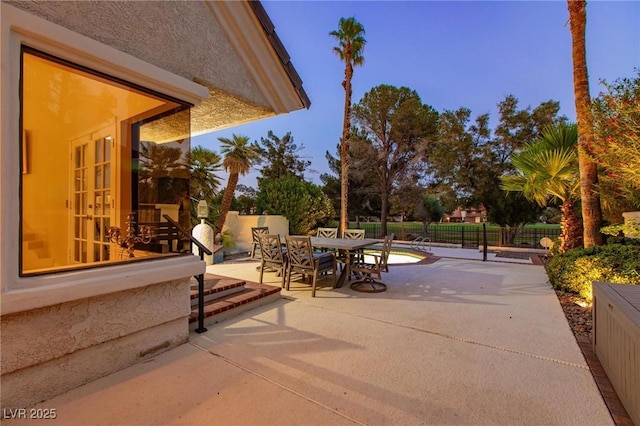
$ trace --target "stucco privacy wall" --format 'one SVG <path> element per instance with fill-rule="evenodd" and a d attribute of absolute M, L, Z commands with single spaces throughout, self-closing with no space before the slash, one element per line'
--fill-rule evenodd
<path fill-rule="evenodd" d="M 3 316 L 0 321 L 2 341 L 1 362 L 1 402 L 4 407 L 24 407 L 116 371 L 143 359 L 186 342 L 188 338 L 188 316 L 191 310 L 189 300 L 185 295 L 189 292 L 189 277 L 160 283 L 148 286 Z"/>
<path fill-rule="evenodd" d="M 289 235 L 289 221 L 284 216 L 278 215 L 241 215 L 236 211 L 230 211 L 227 215 L 223 231 L 230 231 L 232 235 L 235 246 L 227 250 L 231 252 L 247 252 L 251 250 L 252 246 L 252 242 L 251 227 L 269 227 L 270 234 L 279 234 L 284 241 L 284 236 Z"/>

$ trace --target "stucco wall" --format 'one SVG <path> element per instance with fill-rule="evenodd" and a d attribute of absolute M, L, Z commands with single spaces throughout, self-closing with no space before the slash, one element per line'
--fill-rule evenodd
<path fill-rule="evenodd" d="M 190 313 L 189 290 L 189 277 L 101 296 L 94 297 L 0 317 L 1 335 L 1 402 L 4 407 L 22 407 L 40 401 L 128 366 L 143 359 L 186 342 L 188 335 L 188 317 Z"/>
<path fill-rule="evenodd" d="M 253 82 L 239 56 L 230 44 L 205 1 L 70 1 L 56 2 L 21 0 L 3 0 L 7 3 L 110 46 L 190 80 L 200 79 L 250 101 L 264 106 L 269 105 Z"/>
<path fill-rule="evenodd" d="M 284 216 L 278 215 L 241 215 L 236 211 L 230 211 L 227 215 L 223 231 L 229 230 L 232 234 L 234 243 L 234 247 L 225 250 L 234 253 L 250 251 L 252 247 L 252 242 L 251 227 L 269 227 L 270 234 L 279 234 L 284 243 L 284 236 L 289 235 L 289 221 Z"/>
<path fill-rule="evenodd" d="M 624 223 L 629 225 L 634 226 L 637 228 L 640 227 L 640 211 L 631 211 L 633 212 L 628 212 L 622 213 L 622 215 L 624 219 Z M 628 234 L 625 236 L 632 238 L 636 238 L 635 236 L 629 235 Z"/>

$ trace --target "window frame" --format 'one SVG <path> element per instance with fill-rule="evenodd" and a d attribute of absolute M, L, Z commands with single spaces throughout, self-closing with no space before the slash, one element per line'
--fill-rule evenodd
<path fill-rule="evenodd" d="M 135 135 L 131 140 L 131 187 L 132 205 L 137 206 L 138 202 L 138 180 L 137 163 L 139 152 L 139 128 L 146 123 L 190 109 L 194 106 L 180 100 L 130 83 L 121 79 L 107 75 L 53 56 L 28 46 L 22 44 L 20 55 L 20 85 L 19 89 L 21 110 L 19 134 L 21 136 L 20 151 L 21 176 L 26 172 L 23 168 L 25 164 L 25 142 L 23 138 L 26 136 L 23 123 L 22 110 L 24 106 L 24 86 L 23 82 L 24 66 L 24 55 L 27 54 L 95 77 L 100 80 L 128 88 L 137 92 L 177 104 L 177 106 L 161 113 L 134 121 L 128 123 L 132 130 L 131 134 Z M 24 235 L 22 223 L 23 213 L 23 205 L 22 201 L 23 191 L 23 179 L 20 180 L 19 190 L 20 194 L 19 212 L 20 216 L 19 235 L 20 240 L 18 246 L 20 252 L 19 261 L 19 277 L 24 277 L 53 274 L 62 272 L 109 266 L 116 264 L 152 260 L 148 257 L 125 259 L 102 264 L 98 263 L 89 263 L 82 265 L 68 265 L 49 270 L 32 272 L 24 270 L 23 235 Z M 160 254 L 152 258 L 162 257 Z M 119 170 L 114 170 L 114 173 L 119 173 Z"/>

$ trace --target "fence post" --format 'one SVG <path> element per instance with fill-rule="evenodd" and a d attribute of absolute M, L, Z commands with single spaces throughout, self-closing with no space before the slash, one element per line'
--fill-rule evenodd
<path fill-rule="evenodd" d="M 464 248 L 465 243 L 464 238 L 464 225 L 462 225 L 461 230 L 461 248 Z"/>
<path fill-rule="evenodd" d="M 487 240 L 486 223 L 483 223 L 483 261 L 487 261 L 487 257 L 488 245 Z"/>

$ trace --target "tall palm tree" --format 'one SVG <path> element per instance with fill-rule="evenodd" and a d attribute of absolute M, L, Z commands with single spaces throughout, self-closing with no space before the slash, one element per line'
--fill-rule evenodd
<path fill-rule="evenodd" d="M 593 145 L 592 122 L 590 114 L 590 99 L 586 57 L 585 39 L 586 17 L 586 0 L 568 0 L 569 19 L 572 42 L 572 51 L 575 105 L 578 130 L 578 153 L 582 207 L 582 213 L 584 228 L 584 247 L 603 245 L 603 235 L 599 232 L 602 225 L 602 214 L 600 198 L 597 188 L 598 181 L 597 164 L 589 155 L 589 148 Z"/>
<path fill-rule="evenodd" d="M 562 221 L 562 228 L 560 252 L 581 246 L 582 242 L 582 224 L 575 204 L 580 198 L 580 186 L 576 145 L 578 138 L 577 126 L 573 124 L 566 124 L 562 123 L 545 128 L 540 138 L 524 147 L 520 153 L 511 156 L 511 161 L 517 170 L 516 174 L 503 176 L 501 186 L 504 190 L 522 192 L 527 199 L 537 202 L 541 206 L 546 206 L 550 201 L 557 200 L 561 201 Z"/>
<path fill-rule="evenodd" d="M 349 18 L 340 18 L 338 30 L 330 31 L 330 35 L 336 38 L 338 42 L 338 46 L 334 47 L 333 50 L 345 64 L 344 78 L 342 85 L 345 91 L 343 126 L 340 151 L 341 167 L 341 201 L 340 224 L 341 230 L 347 229 L 348 223 L 348 177 L 349 165 L 348 161 L 351 114 L 351 107 L 352 89 L 351 82 L 353 75 L 353 68 L 356 66 L 361 66 L 364 62 L 363 52 L 366 41 L 364 37 L 365 31 L 363 25 L 358 22 L 353 16 Z"/>
<path fill-rule="evenodd" d="M 220 216 L 215 226 L 215 233 L 221 233 L 229 210 L 240 175 L 244 175 L 248 173 L 254 162 L 258 159 L 259 155 L 257 148 L 249 143 L 249 137 L 233 134 L 232 139 L 221 137 L 217 139 L 221 142 L 221 152 L 224 157 L 222 165 L 225 170 L 229 172 L 229 176 L 222 200 L 220 211 Z"/>
<path fill-rule="evenodd" d="M 215 196 L 221 183 L 220 179 L 217 173 L 221 170 L 221 158 L 217 153 L 202 146 L 196 146 L 191 151 L 189 156 L 190 170 L 190 190 L 191 196 L 201 200 L 211 201 Z"/>

